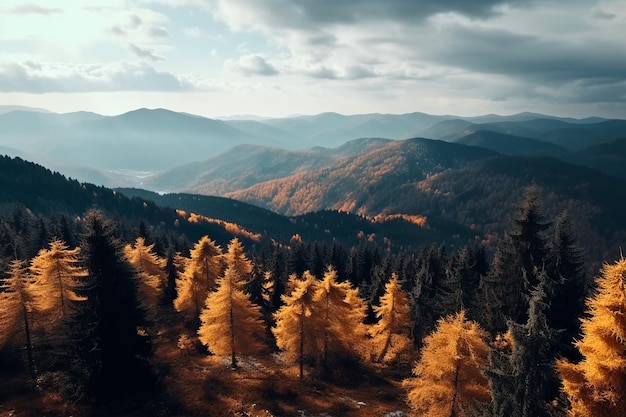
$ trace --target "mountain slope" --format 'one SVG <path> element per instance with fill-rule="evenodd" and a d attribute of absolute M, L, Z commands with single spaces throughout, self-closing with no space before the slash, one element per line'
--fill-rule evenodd
<path fill-rule="evenodd" d="M 226 195 L 266 208 L 291 215 L 331 208 L 370 216 L 400 214 L 424 216 L 433 230 L 444 231 L 450 225 L 463 225 L 473 230 L 477 238 L 489 242 L 506 230 L 508 221 L 528 185 L 536 184 L 542 188 L 547 217 L 554 218 L 565 209 L 572 217 L 577 235 L 589 250 L 590 260 L 612 259 L 617 247 L 626 239 L 626 219 L 623 215 L 623 208 L 626 204 L 626 181 L 592 169 L 571 164 L 549 157 L 513 157 L 500 155 L 484 149 L 457 144 L 423 139 L 394 142 L 365 154 L 331 164 L 317 171 L 297 174 L 281 179 L 266 182 Z"/>
<path fill-rule="evenodd" d="M 569 159 L 570 162 L 581 165 L 593 168 L 614 176 L 626 179 L 626 137 L 614 141 L 589 147 L 577 152 L 573 153 Z"/>
<path fill-rule="evenodd" d="M 401 199 L 403 191 L 399 188 L 410 188 L 429 175 L 448 169 L 462 166 L 470 162 L 494 156 L 493 152 L 485 149 L 426 139 L 410 139 L 403 141 L 395 141 L 364 154 L 336 161 L 316 171 L 299 173 L 288 177 L 255 185 L 247 189 L 228 193 L 228 197 L 252 203 L 282 213 L 293 215 L 330 208 L 363 214 L 392 214 L 396 212 L 385 210 L 388 204 L 395 199 Z M 421 214 L 418 212 L 410 212 L 406 214 Z"/>
<path fill-rule="evenodd" d="M 348 142 L 340 147 L 331 149 L 319 147 L 296 151 L 252 145 L 239 145 L 222 154 L 201 162 L 197 162 L 181 166 L 155 175 L 145 179 L 141 184 L 142 187 L 154 190 L 170 192 L 179 191 L 191 192 L 208 195 L 222 195 L 229 192 L 249 187 L 255 184 L 270 180 L 285 177 L 300 172 L 312 171 L 321 168 L 335 159 L 361 154 L 386 144 L 390 140 L 380 139 L 362 139 Z"/>
<path fill-rule="evenodd" d="M 511 135 L 485 130 L 479 130 L 457 139 L 456 143 L 473 146 L 477 146 L 489 149 L 504 155 L 538 155 L 560 157 L 564 158 L 570 153 L 563 148 L 554 144 L 530 138 Z"/>

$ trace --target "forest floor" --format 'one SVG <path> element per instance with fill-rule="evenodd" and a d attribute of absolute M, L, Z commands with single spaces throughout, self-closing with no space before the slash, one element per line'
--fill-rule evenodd
<path fill-rule="evenodd" d="M 219 417 L 234 416 L 263 417 L 400 417 L 408 414 L 402 380 L 407 374 L 405 368 L 393 370 L 377 369 L 369 365 L 337 365 L 323 375 L 306 366 L 304 378 L 300 381 L 297 366 L 283 363 L 280 356 L 269 351 L 259 357 L 238 357 L 238 367 L 231 368 L 230 358 L 209 355 L 202 353 L 190 343 L 180 345 L 179 338 L 186 330 L 180 324 L 164 326 L 159 335 L 152 360 L 155 375 L 158 382 L 157 394 L 147 398 L 111 407 L 91 406 L 82 401 L 75 403 L 63 399 L 62 387 L 35 389 L 22 370 L 8 370 L 0 365 L 0 417 L 122 416 L 126 417 L 147 416 L 153 417 L 166 416 L 180 417 L 187 416 Z"/>

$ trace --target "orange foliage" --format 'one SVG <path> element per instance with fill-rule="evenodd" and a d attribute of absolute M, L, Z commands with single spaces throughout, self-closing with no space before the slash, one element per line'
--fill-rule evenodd
<path fill-rule="evenodd" d="M 217 224 L 225 228 L 229 232 L 236 235 L 245 237 L 251 240 L 259 242 L 262 236 L 258 233 L 253 233 L 244 229 L 240 226 L 234 223 L 224 221 L 219 219 L 215 219 L 199 214 L 193 213 L 189 213 L 189 217 L 187 219 L 188 222 L 193 223 L 199 223 L 203 221 L 208 223 Z M 180 210 L 181 213 L 185 213 L 184 211 Z"/>
<path fill-rule="evenodd" d="M 600 277 L 596 281 L 598 289 L 596 294 L 587 300 L 588 317 L 581 319 L 583 336 L 575 345 L 583 356 L 583 360 L 578 363 L 572 363 L 567 360 L 559 360 L 556 365 L 563 382 L 563 390 L 568 396 L 571 406 L 568 412 L 571 417 L 605 417 L 626 415 L 626 259 L 622 258 L 614 264 L 605 266 Z"/>
<path fill-rule="evenodd" d="M 487 333 L 475 322 L 466 320 L 464 312 L 440 319 L 435 330 L 425 338 L 420 360 L 413 370 L 415 377 L 405 380 L 404 385 L 409 390 L 408 402 L 417 415 L 425 417 L 441 417 L 448 416 L 467 417 L 478 414 L 481 408 L 488 403 L 491 397 L 487 380 L 481 371 L 488 361 Z"/>
<path fill-rule="evenodd" d="M 428 228 L 427 217 L 422 215 L 396 214 L 387 215 L 383 214 L 379 214 L 370 219 L 377 223 L 382 223 L 393 220 L 400 219 L 424 228 Z"/>

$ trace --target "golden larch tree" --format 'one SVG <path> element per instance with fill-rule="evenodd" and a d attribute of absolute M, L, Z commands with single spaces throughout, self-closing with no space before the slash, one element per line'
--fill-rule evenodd
<path fill-rule="evenodd" d="M 398 275 L 394 272 L 391 279 L 385 286 L 385 294 L 381 297 L 379 306 L 373 306 L 378 322 L 370 327 L 369 332 L 372 338 L 371 343 L 374 361 L 379 362 L 389 362 L 395 359 L 397 355 L 403 352 L 409 351 L 411 345 L 410 332 L 411 328 L 410 317 L 410 308 L 408 296 L 403 290 L 398 279 Z"/>
<path fill-rule="evenodd" d="M 9 265 L 9 276 L 2 280 L 0 284 L 0 352 L 7 343 L 14 341 L 19 333 L 24 332 L 24 340 L 28 357 L 28 362 L 29 368 L 32 372 L 33 366 L 29 311 L 32 298 L 28 290 L 30 279 L 27 273 L 24 261 L 18 260 L 14 260 Z"/>
<path fill-rule="evenodd" d="M 439 320 L 435 330 L 425 338 L 420 358 L 413 370 L 415 377 L 405 380 L 404 384 L 408 391 L 408 402 L 415 414 L 424 417 L 468 417 L 473 415 L 484 405 L 490 401 L 490 392 L 487 380 L 481 370 L 488 363 L 488 346 L 486 341 L 488 334 L 475 322 L 466 320 L 464 310 L 455 315 L 445 317 Z"/>
<path fill-rule="evenodd" d="M 320 335 L 322 328 L 320 317 L 316 314 L 314 298 L 318 285 L 318 281 L 309 271 L 305 271 L 301 280 L 294 274 L 290 275 L 288 286 L 294 289 L 288 294 L 281 297 L 284 303 L 274 315 L 276 324 L 272 331 L 275 336 L 277 345 L 284 353 L 285 360 L 299 363 L 299 378 L 303 379 L 303 366 L 306 357 L 317 357 L 322 350 L 323 344 Z"/>
<path fill-rule="evenodd" d="M 146 309 L 154 315 L 154 310 L 166 286 L 166 275 L 165 268 L 167 260 L 158 256 L 154 251 L 154 244 L 146 245 L 144 237 L 137 237 L 133 245 L 127 244 L 124 248 L 125 257 L 134 268 L 139 278 L 138 293 L 140 300 Z"/>
<path fill-rule="evenodd" d="M 557 361 L 557 370 L 562 380 L 563 390 L 568 396 L 571 406 L 568 412 L 570 416 L 581 417 L 605 417 L 626 416 L 626 259 L 622 258 L 612 265 L 604 265 L 600 275 L 596 280 L 597 289 L 595 294 L 587 300 L 587 317 L 581 320 L 582 338 L 574 343 L 584 358 L 578 363 L 572 363 L 565 359 Z"/>
<path fill-rule="evenodd" d="M 184 261 L 184 269 L 176 281 L 177 296 L 174 301 L 174 306 L 176 310 L 186 315 L 191 320 L 197 319 L 203 306 L 209 292 L 214 289 L 218 278 L 221 275 L 223 262 L 221 248 L 212 240 L 208 236 L 204 236 L 196 243 L 190 253 L 190 257 Z"/>
<path fill-rule="evenodd" d="M 254 305 L 240 287 L 241 278 L 235 269 L 228 267 L 223 276 L 218 281 L 217 289 L 209 293 L 203 310 L 200 315 L 201 325 L 198 331 L 200 341 L 207 346 L 212 353 L 222 356 L 230 355 L 232 367 L 237 367 L 236 355 L 249 355 L 259 352 L 264 346 L 260 341 L 263 337 L 265 330 L 259 306 Z"/>
<path fill-rule="evenodd" d="M 226 253 L 224 255 L 224 259 L 226 266 L 234 270 L 239 278 L 238 286 L 239 285 L 243 287 L 251 280 L 251 276 L 253 269 L 253 264 L 247 257 L 244 251 L 243 245 L 239 239 L 235 237 L 228 244 Z"/>
<path fill-rule="evenodd" d="M 365 316 L 365 303 L 357 296 L 357 290 L 352 289 L 349 282 L 337 282 L 337 272 L 329 267 L 326 271 L 323 278 L 317 286 L 314 297 L 315 309 L 323 326 L 320 336 L 322 340 L 322 349 L 321 353 L 323 366 L 327 366 L 330 354 L 352 356 L 360 351 L 360 347 L 364 344 L 366 334 L 363 324 Z"/>
<path fill-rule="evenodd" d="M 32 305 L 34 310 L 48 313 L 47 317 L 54 323 L 59 324 L 59 320 L 63 320 L 75 313 L 75 309 L 70 308 L 69 303 L 73 301 L 85 301 L 86 297 L 78 295 L 76 291 L 84 285 L 84 278 L 88 276 L 88 270 L 81 266 L 78 257 L 80 253 L 80 248 L 69 249 L 65 242 L 55 238 L 50 244 L 48 249 L 42 248 L 32 260 L 30 266 L 30 273 L 34 282 L 28 287 L 33 297 Z M 46 326 L 49 332 L 53 329 Z"/>

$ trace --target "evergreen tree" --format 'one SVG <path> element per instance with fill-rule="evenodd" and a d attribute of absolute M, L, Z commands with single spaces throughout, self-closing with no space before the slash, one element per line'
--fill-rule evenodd
<path fill-rule="evenodd" d="M 579 317 L 583 315 L 585 298 L 589 290 L 589 283 L 587 282 L 584 265 L 584 252 L 577 244 L 573 234 L 573 228 L 569 216 L 563 212 L 556 220 L 554 230 L 551 238 L 547 264 L 547 268 L 553 276 L 546 291 L 550 301 L 550 305 L 546 312 L 547 319 L 551 327 L 560 331 L 556 335 L 555 346 L 557 350 L 554 356 L 564 356 L 571 360 L 577 361 L 581 359 L 573 345 L 574 339 L 578 338 L 580 333 L 580 326 Z"/>
<path fill-rule="evenodd" d="M 494 345 L 491 352 L 491 361 L 488 374 L 493 395 L 493 417 L 548 417 L 556 414 L 558 410 L 554 409 L 553 403 L 559 392 L 559 383 L 554 367 L 554 340 L 557 333 L 549 327 L 545 314 L 547 307 L 544 289 L 546 275 L 543 271 L 540 276 L 541 281 L 537 288 L 532 291 L 527 322 L 524 325 L 509 321 L 510 330 L 505 339 L 508 343 Z"/>
<path fill-rule="evenodd" d="M 176 283 L 180 276 L 183 272 L 186 259 L 180 254 L 182 253 L 176 251 L 171 247 L 167 252 L 165 269 L 166 279 L 166 283 L 163 300 L 166 305 L 173 306 L 173 303 L 177 296 Z"/>
<path fill-rule="evenodd" d="M 378 362 L 390 362 L 400 353 L 409 349 L 411 345 L 411 341 L 409 337 L 410 329 L 410 309 L 408 297 L 403 291 L 399 282 L 397 274 L 393 273 L 392 278 L 385 286 L 385 293 L 380 299 L 380 305 L 374 307 L 374 311 L 378 320 L 376 324 L 372 325 L 369 331 L 372 338 L 371 344 L 374 350 L 374 360 Z"/>
<path fill-rule="evenodd" d="M 230 355 L 232 368 L 237 366 L 236 355 L 241 354 L 245 355 L 257 353 L 263 346 L 259 341 L 262 337 L 265 331 L 261 316 L 260 308 L 252 303 L 248 295 L 242 291 L 242 278 L 238 273 L 236 269 L 229 265 L 224 274 L 218 281 L 217 289 L 209 294 L 206 300 L 205 307 L 200 315 L 201 325 L 198 331 L 200 341 L 209 347 L 210 351 L 217 355 Z"/>
<path fill-rule="evenodd" d="M 204 236 L 196 243 L 190 253 L 190 258 L 185 261 L 183 271 L 180 275 L 176 283 L 177 296 L 173 303 L 176 310 L 184 314 L 191 320 L 197 320 L 208 293 L 214 289 L 218 278 L 222 272 L 222 249 L 206 236 Z"/>
<path fill-rule="evenodd" d="M 133 268 L 124 257 L 121 243 L 116 239 L 113 225 L 97 211 L 89 211 L 85 217 L 86 232 L 82 241 L 82 254 L 89 273 L 89 283 L 81 290 L 88 298 L 75 322 L 75 337 L 83 371 L 89 387 L 94 390 L 98 398 L 110 400 L 120 399 L 126 395 L 143 392 L 150 388 L 151 378 L 146 359 L 150 356 L 150 341 L 143 329 L 146 324 L 145 313 L 139 302 L 138 287 L 138 278 Z"/>
<path fill-rule="evenodd" d="M 557 369 L 562 379 L 564 391 L 567 395 L 571 404 L 569 415 L 576 417 L 605 417 L 626 415 L 626 259 L 622 257 L 614 264 L 604 266 L 596 281 L 597 291 L 587 302 L 587 317 L 582 319 L 582 338 L 575 343 L 583 358 L 579 363 L 573 363 L 566 359 L 558 360 Z"/>
<path fill-rule="evenodd" d="M 418 415 L 426 417 L 459 417 L 472 416 L 490 401 L 490 390 L 481 369 L 487 364 L 488 349 L 486 341 L 487 333 L 481 329 L 478 323 L 466 320 L 463 310 L 455 315 L 442 318 L 438 322 L 435 330 L 425 338 L 419 361 L 413 370 L 415 377 L 405 380 L 404 384 L 408 391 L 408 401 L 413 411 Z"/>
<path fill-rule="evenodd" d="M 513 228 L 500 243 L 493 259 L 490 272 L 482 281 L 483 292 L 482 296 L 485 307 L 485 316 L 482 320 L 487 329 L 494 334 L 505 332 L 507 328 L 507 323 L 509 319 L 521 324 L 526 323 L 528 319 L 528 309 L 531 291 L 537 287 L 539 280 L 538 271 L 544 269 L 548 254 L 547 231 L 550 227 L 550 223 L 545 221 L 541 209 L 539 199 L 539 190 L 535 185 L 527 188 L 518 215 L 512 218 Z"/>
<path fill-rule="evenodd" d="M 411 311 L 412 315 L 411 320 L 413 325 L 412 334 L 413 340 L 416 345 L 420 346 L 424 337 L 432 331 L 438 319 L 446 313 L 444 300 L 445 292 L 444 285 L 446 278 L 445 266 L 447 262 L 444 248 L 432 245 L 422 250 L 417 258 L 416 274 L 410 283 L 410 288 L 409 295 L 411 302 Z"/>
<path fill-rule="evenodd" d="M 451 314 L 459 311 L 464 310 L 468 319 L 478 319 L 481 306 L 478 299 L 478 294 L 481 275 L 486 274 L 486 269 L 484 257 L 484 251 L 477 249 L 473 250 L 467 247 L 464 247 L 451 257 L 446 272 L 446 278 L 443 284 L 443 294 L 442 301 L 444 310 Z"/>

